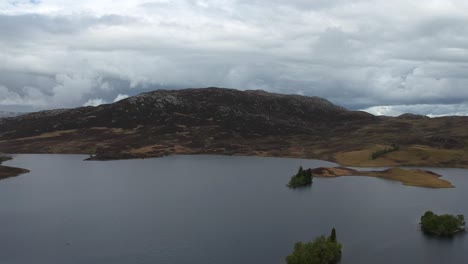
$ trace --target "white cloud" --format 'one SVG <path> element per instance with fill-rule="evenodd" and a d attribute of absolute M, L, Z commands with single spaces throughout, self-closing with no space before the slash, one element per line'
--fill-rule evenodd
<path fill-rule="evenodd" d="M 118 94 L 117 96 L 113 101 L 113 102 L 117 102 L 124 99 L 128 98 L 129 96 L 125 94 Z"/>
<path fill-rule="evenodd" d="M 98 98 L 94 98 L 96 99 L 90 99 L 82 106 L 97 106 L 108 103 L 102 99 Z"/>
<path fill-rule="evenodd" d="M 439 104 L 426 104 L 404 105 L 382 106 L 376 106 L 368 108 L 362 110 L 370 113 L 375 115 L 394 116 L 398 116 L 407 113 L 411 113 L 415 114 L 426 115 L 430 117 L 451 116 L 468 116 L 468 103 L 464 103 L 462 104 L 451 104 L 447 105 Z"/>
<path fill-rule="evenodd" d="M 315 1 L 293 0 L 289 1 L 269 0 L 181 0 L 177 1 L 159 0 L 106 0 L 98 1 L 44 0 L 34 3 L 24 0 L 0 1 L 0 84 L 9 90 L 0 94 L 0 105 L 13 104 L 33 106 L 37 108 L 70 107 L 81 105 L 91 99 L 98 98 L 111 102 L 119 96 L 157 87 L 194 87 L 217 86 L 245 89 L 263 89 L 276 92 L 322 96 L 338 104 L 354 109 L 386 105 L 458 105 L 468 100 L 468 27 L 468 2 L 461 0 L 403 1 L 365 0 L 349 1 L 341 0 Z M 383 112 L 396 111 L 401 108 L 392 108 Z"/>
<path fill-rule="evenodd" d="M 0 85 L 0 106 L 26 106 L 30 105 L 39 106 L 47 106 L 48 104 L 47 100 L 43 93 L 39 90 L 33 87 L 25 87 L 21 90 L 22 94 L 21 96 L 19 92 L 12 91 L 6 87 Z"/>
<path fill-rule="evenodd" d="M 21 99 L 18 94 L 15 93 L 10 91 L 4 86 L 0 86 L 0 104 L 2 105 L 6 105 L 19 104 L 21 103 Z"/>

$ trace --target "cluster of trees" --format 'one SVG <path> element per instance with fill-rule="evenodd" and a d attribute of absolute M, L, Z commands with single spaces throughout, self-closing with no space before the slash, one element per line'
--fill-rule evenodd
<path fill-rule="evenodd" d="M 463 215 L 457 215 L 457 216 L 445 214 L 443 215 L 439 215 L 435 214 L 431 211 L 426 211 L 424 215 L 421 218 L 421 228 L 425 233 L 440 236 L 448 236 L 465 230 L 465 221 Z"/>
<path fill-rule="evenodd" d="M 292 176 L 287 186 L 291 188 L 298 188 L 296 187 L 311 185 L 313 181 L 313 176 L 311 170 L 311 169 L 304 170 L 302 166 L 301 165 L 296 174 L 297 175 Z"/>
<path fill-rule="evenodd" d="M 400 146 L 395 144 L 392 144 L 390 148 L 387 148 L 379 150 L 376 151 L 371 154 L 371 159 L 374 160 L 380 157 L 381 156 L 391 152 L 398 151 L 400 148 Z"/>
<path fill-rule="evenodd" d="M 297 242 L 294 247 L 294 251 L 290 255 L 286 257 L 287 264 L 331 264 L 338 263 L 341 258 L 341 251 L 342 245 L 337 241 L 336 232 L 335 228 L 333 228 L 330 237 L 321 236 L 317 238 L 313 241 L 308 243 Z"/>

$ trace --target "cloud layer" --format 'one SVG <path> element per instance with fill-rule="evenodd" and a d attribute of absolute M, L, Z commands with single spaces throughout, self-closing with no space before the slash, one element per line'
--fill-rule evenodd
<path fill-rule="evenodd" d="M 321 96 L 352 109 L 365 109 L 376 114 L 384 106 L 401 111 L 440 115 L 453 113 L 468 114 L 468 4 L 465 0 L 404 1 L 364 0 L 348 1 L 342 0 L 292 1 L 264 0 L 179 0 L 94 1 L 48 0 L 37 1 L 8 0 L 0 2 L 0 110 L 70 107 L 93 103 L 112 102 L 119 94 L 130 95 L 160 87 L 173 88 L 217 86 L 244 89 L 262 89 L 275 92 Z M 426 106 L 439 106 L 436 113 Z"/>

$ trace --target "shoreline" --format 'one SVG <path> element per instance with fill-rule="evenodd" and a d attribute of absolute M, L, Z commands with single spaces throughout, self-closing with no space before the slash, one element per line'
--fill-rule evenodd
<path fill-rule="evenodd" d="M 1 156 L 0 159 L 0 180 L 18 176 L 30 172 L 30 170 L 15 167 L 7 166 L 2 165 L 3 162 L 8 161 L 13 159 L 12 157 L 8 156 Z"/>
<path fill-rule="evenodd" d="M 8 155 L 72 155 L 89 156 L 83 161 L 105 161 L 160 158 L 179 155 L 202 155 L 248 157 L 271 158 L 301 159 L 308 160 L 317 160 L 334 163 L 336 167 L 321 167 L 312 169 L 315 178 L 333 178 L 347 176 L 373 177 L 402 182 L 401 183 L 406 186 L 410 186 L 430 188 L 456 188 L 453 184 L 441 177 L 443 176 L 429 170 L 429 169 L 446 168 L 457 168 L 466 169 L 467 167 L 436 166 L 430 167 L 422 165 L 378 166 L 343 166 L 333 161 L 314 158 L 306 158 L 294 155 L 250 155 L 246 153 L 227 154 L 223 153 L 176 153 L 164 155 L 140 155 L 136 156 L 130 155 L 115 155 L 100 157 L 93 156 L 89 154 L 81 153 L 17 153 Z M 23 174 L 31 172 L 26 169 L 12 167 L 0 165 L 0 180 L 6 178 L 18 176 Z M 348 167 L 359 168 L 366 168 L 385 167 L 381 170 L 368 170 L 362 171 Z M 325 174 L 318 172 L 323 169 L 330 170 Z M 422 167 L 423 169 L 404 168 L 406 167 Z M 340 172 L 339 170 L 345 170 Z"/>
<path fill-rule="evenodd" d="M 206 155 L 229 156 L 252 157 L 277 158 L 302 159 L 307 160 L 319 160 L 334 163 L 338 165 L 343 167 L 364 168 L 407 168 L 409 169 L 415 167 L 433 168 L 435 169 L 439 168 L 468 169 L 468 165 L 461 164 L 451 165 L 444 165 L 436 164 L 429 166 L 426 164 L 386 164 L 371 165 L 357 164 L 343 164 L 333 159 L 328 159 L 316 157 L 312 157 L 292 155 L 251 155 L 248 153 L 224 154 L 225 153 L 207 153 L 204 152 L 200 153 L 173 153 L 161 155 L 146 155 L 138 156 L 124 155 L 116 157 L 116 156 L 108 157 L 110 156 L 101 157 L 97 156 L 84 159 L 87 161 L 102 161 L 123 160 L 140 159 L 157 158 L 161 158 L 169 156 L 182 155 Z M 91 154 L 68 153 L 66 154 L 85 155 L 89 155 Z M 49 154 L 62 154 L 60 153 L 46 153 Z M 36 153 L 39 154 L 47 154 L 45 153 Z"/>
<path fill-rule="evenodd" d="M 29 170 L 21 168 L 13 167 L 8 166 L 0 165 L 0 180 L 18 176 L 24 174 L 31 172 Z"/>
<path fill-rule="evenodd" d="M 333 163 L 337 165 L 337 167 L 360 168 L 404 168 L 408 169 L 415 168 L 440 169 L 468 169 L 468 164 L 455 164 L 441 165 L 435 164 L 431 165 L 423 164 L 404 164 L 406 163 L 398 164 L 391 164 L 387 165 L 383 164 L 374 165 L 352 164 L 343 164 L 333 159 L 296 155 L 268 155 L 244 153 L 222 153 L 210 152 L 172 153 L 161 155 L 116 155 L 101 157 L 97 156 L 93 156 L 93 154 L 77 152 L 17 152 L 15 153 L 4 153 L 10 155 L 73 155 L 88 156 L 82 160 L 89 161 L 105 161 L 124 160 L 143 159 L 162 158 L 170 156 L 208 155 L 221 156 L 251 157 L 274 158 L 299 159 L 308 160 L 318 160 Z"/>

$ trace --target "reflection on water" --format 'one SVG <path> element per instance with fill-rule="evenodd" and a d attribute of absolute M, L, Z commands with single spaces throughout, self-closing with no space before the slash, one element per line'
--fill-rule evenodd
<path fill-rule="evenodd" d="M 308 160 L 248 157 L 202 156 L 174 156 L 156 159 L 96 162 L 82 161 L 86 156 L 74 155 L 18 155 L 16 159 L 5 164 L 32 169 L 30 174 L 0 181 L 0 263 L 160 263 L 180 264 L 185 263 L 226 264 L 252 263 L 261 264 L 284 263 L 284 257 L 291 252 L 294 242 L 310 240 L 336 226 L 338 238 L 344 245 L 342 263 L 466 263 L 468 259 L 468 241 L 463 235 L 447 240 L 429 238 L 420 232 L 418 224 L 420 216 L 429 209 L 439 213 L 468 214 L 468 175 L 464 169 L 433 169 L 458 187 L 453 189 L 428 189 L 403 186 L 399 183 L 364 177 L 347 177 L 332 179 L 315 179 L 311 188 L 291 190 L 285 186 L 300 165 L 307 167 L 332 166 L 328 162 Z"/>

